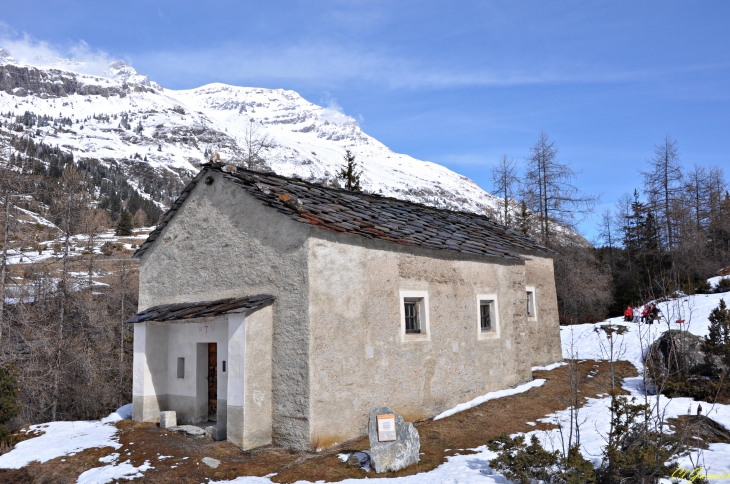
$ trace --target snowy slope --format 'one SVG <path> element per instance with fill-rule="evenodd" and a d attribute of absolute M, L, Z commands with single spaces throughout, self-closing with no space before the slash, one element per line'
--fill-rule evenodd
<path fill-rule="evenodd" d="M 27 111 L 38 116 L 49 116 L 54 119 L 69 118 L 74 122 L 70 125 L 26 128 L 15 135 L 32 133 L 35 140 L 73 151 L 77 159 L 90 158 L 106 161 L 123 160 L 127 163 L 147 163 L 161 174 L 167 172 L 183 178 L 195 172 L 207 149 L 219 151 L 223 159 L 241 163 L 246 153 L 246 133 L 252 126 L 258 137 L 268 137 L 274 145 L 263 155 L 269 168 L 280 174 L 320 182 L 331 182 L 342 165 L 346 148 L 354 153 L 363 172 L 361 183 L 366 191 L 402 198 L 441 207 L 484 213 L 485 209 L 495 206 L 496 199 L 468 179 L 439 165 L 396 153 L 362 131 L 354 119 L 335 110 L 310 103 L 295 92 L 281 89 L 244 88 L 222 84 L 211 84 L 190 90 L 179 91 L 164 89 L 122 62 L 112 63 L 104 77 L 72 72 L 77 66 L 58 61 L 53 69 L 17 65 L 9 55 L 0 56 L 0 113 L 21 116 Z M 129 127 L 125 129 L 124 115 Z"/>

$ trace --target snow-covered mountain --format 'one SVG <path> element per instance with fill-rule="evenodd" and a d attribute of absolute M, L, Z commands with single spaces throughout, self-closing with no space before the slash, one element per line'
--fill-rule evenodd
<path fill-rule="evenodd" d="M 236 87 L 217 83 L 182 91 L 165 89 L 120 61 L 112 63 L 103 76 L 77 73 L 84 67 L 62 60 L 52 63 L 53 67 L 40 68 L 16 63 L 9 53 L 0 49 L 0 112 L 18 136 L 32 136 L 35 141 L 73 152 L 76 160 L 95 159 L 103 163 L 118 162 L 129 171 L 130 183 L 142 192 L 148 184 L 134 178 L 140 173 L 153 171 L 160 177 L 178 177 L 182 183 L 196 171 L 206 152 L 218 151 L 224 161 L 245 165 L 251 141 L 268 141 L 261 155 L 265 162 L 257 167 L 316 182 L 333 183 L 347 149 L 355 154 L 362 173 L 361 184 L 366 191 L 447 208 L 483 213 L 496 205 L 496 198 L 482 190 L 471 180 L 437 164 L 396 153 L 361 130 L 356 120 L 334 109 L 315 105 L 291 90 Z"/>

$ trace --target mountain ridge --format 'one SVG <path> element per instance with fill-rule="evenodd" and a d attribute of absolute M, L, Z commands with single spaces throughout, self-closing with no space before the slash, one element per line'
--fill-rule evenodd
<path fill-rule="evenodd" d="M 285 176 L 294 176 L 317 183 L 334 184 L 346 149 L 355 153 L 362 175 L 361 183 L 365 191 L 444 208 L 485 214 L 494 209 L 497 199 L 477 186 L 473 181 L 440 165 L 394 152 L 362 130 L 356 120 L 331 107 L 317 106 L 292 90 L 245 87 L 214 83 L 187 90 L 167 90 L 121 61 L 112 62 L 103 76 L 80 73 L 56 67 L 41 68 L 15 63 L 6 50 L 0 57 L 0 112 L 16 119 L 12 126 L 17 136 L 27 136 L 72 152 L 77 159 L 94 159 L 103 164 L 118 163 L 128 168 L 131 184 L 140 189 L 140 193 L 167 207 L 175 194 L 169 192 L 165 197 L 143 191 L 145 184 L 130 167 L 145 162 L 156 175 L 178 177 L 180 186 L 185 184 L 212 150 L 219 152 L 224 160 L 251 168 L 268 169 Z M 257 166 L 252 166 L 251 139 L 265 145 L 257 155 Z M 27 111 L 32 119 L 49 119 L 46 123 L 18 122 Z M 71 125 L 59 125 L 59 119 L 71 119 Z"/>

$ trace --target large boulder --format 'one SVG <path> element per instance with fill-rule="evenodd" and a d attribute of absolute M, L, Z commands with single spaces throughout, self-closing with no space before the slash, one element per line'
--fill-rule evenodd
<path fill-rule="evenodd" d="M 370 462 L 376 473 L 400 470 L 418 462 L 420 450 L 420 441 L 418 432 L 412 424 L 404 421 L 402 417 L 394 412 L 388 407 L 379 407 L 370 412 L 368 428 L 368 432 L 370 443 Z M 395 425 L 396 441 L 380 442 L 378 436 L 377 415 L 395 414 Z"/>
<path fill-rule="evenodd" d="M 706 359 L 706 354 L 702 349 L 704 338 L 692 334 L 686 331 L 676 330 L 669 330 L 661 335 L 651 346 L 646 356 L 646 368 L 659 374 L 671 377 L 679 375 L 697 372 L 700 366 L 710 363 L 711 369 L 717 373 L 728 370 L 719 357 L 713 355 Z"/>
<path fill-rule="evenodd" d="M 686 331 L 674 330 L 669 330 L 661 335 L 651 346 L 647 355 L 647 366 L 665 375 L 674 375 L 682 373 L 687 373 L 690 369 L 695 367 L 704 363 L 705 354 L 702 348 L 703 338 L 694 335 Z"/>

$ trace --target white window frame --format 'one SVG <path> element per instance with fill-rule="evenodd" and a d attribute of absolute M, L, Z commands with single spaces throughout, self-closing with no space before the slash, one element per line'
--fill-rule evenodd
<path fill-rule="evenodd" d="M 400 326 L 400 336 L 401 342 L 424 341 L 430 341 L 430 331 L 429 310 L 428 291 L 399 291 L 399 307 L 401 323 Z M 418 305 L 419 315 L 420 333 L 406 333 L 405 309 L 404 304 L 406 298 L 412 298 L 419 299 Z"/>
<path fill-rule="evenodd" d="M 537 321 L 537 303 L 536 290 L 534 286 L 526 286 L 526 294 L 528 298 L 531 298 L 533 313 L 532 315 L 527 314 L 527 321 Z"/>
<path fill-rule="evenodd" d="M 476 297 L 476 328 L 479 341 L 480 340 L 498 339 L 500 336 L 500 324 L 498 299 L 496 294 L 478 294 Z M 481 331 L 481 301 L 489 301 L 491 304 L 491 318 L 492 330 L 488 332 Z"/>

